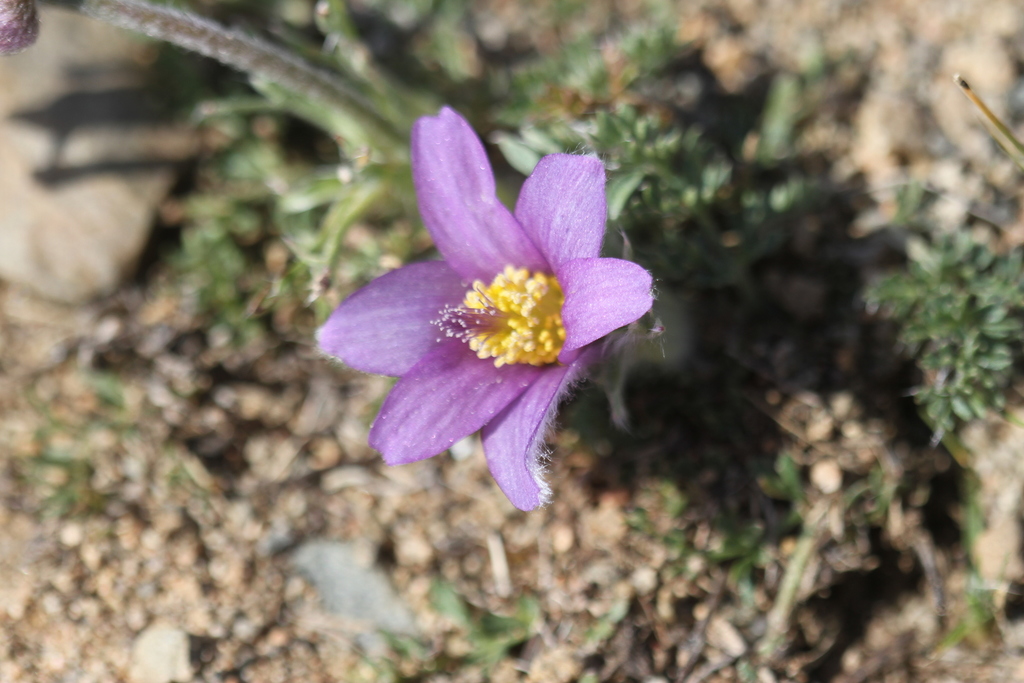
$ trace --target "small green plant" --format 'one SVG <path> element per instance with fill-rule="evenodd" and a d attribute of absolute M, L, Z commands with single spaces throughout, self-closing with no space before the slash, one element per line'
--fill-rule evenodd
<path fill-rule="evenodd" d="M 449 584 L 436 580 L 431 589 L 431 602 L 435 610 L 446 617 L 464 632 L 473 648 L 467 659 L 469 663 L 489 667 L 493 666 L 506 657 L 509 650 L 527 640 L 533 633 L 540 616 L 540 607 L 535 598 L 521 597 L 514 615 L 506 616 L 471 609 Z"/>
<path fill-rule="evenodd" d="M 26 486 L 26 491 L 33 491 L 38 497 L 41 511 L 53 517 L 69 517 L 90 515 L 102 511 L 108 501 L 109 492 L 97 489 L 94 483 L 95 468 L 93 462 L 99 443 L 94 437 L 104 431 L 123 436 L 132 433 L 135 427 L 126 410 L 123 384 L 115 374 L 103 372 L 88 372 L 82 378 L 96 399 L 84 421 L 68 418 L 66 412 L 55 409 L 34 391 L 27 395 L 29 402 L 45 419 L 35 432 L 36 451 L 23 460 L 18 460 L 18 472 Z"/>
<path fill-rule="evenodd" d="M 551 57 L 528 64 L 514 73 L 509 91 L 507 107 L 503 109 L 500 121 L 510 127 L 517 127 L 527 120 L 539 126 L 562 123 L 570 124 L 576 120 L 584 119 L 594 112 L 611 108 L 617 103 L 636 99 L 635 90 L 663 70 L 679 54 L 680 46 L 676 38 L 674 23 L 667 21 L 662 23 L 637 25 L 629 28 L 614 40 L 606 42 L 602 49 L 597 49 L 593 36 L 585 35 L 566 45 Z"/>
<path fill-rule="evenodd" d="M 28 480 L 45 492 L 42 507 L 46 514 L 55 517 L 80 516 L 98 513 L 103 509 L 107 501 L 107 497 L 92 487 L 93 468 L 89 460 L 58 448 L 48 447 L 38 457 L 31 459 Z"/>
<path fill-rule="evenodd" d="M 985 416 L 989 410 L 1001 410 L 1005 404 L 1004 391 L 1012 378 L 1014 361 L 1020 358 L 1021 348 L 1019 340 L 1024 329 L 1024 284 L 1021 279 L 1024 256 L 1019 250 L 1000 255 L 963 233 L 956 233 L 916 250 L 906 271 L 888 276 L 868 291 L 867 300 L 901 323 L 899 340 L 916 360 L 923 374 L 921 386 L 916 389 L 915 397 L 938 438 L 955 427 L 958 420 L 966 421 Z"/>
<path fill-rule="evenodd" d="M 664 282 L 702 289 L 750 286 L 750 268 L 785 244 L 790 234 L 788 227 L 795 211 L 808 208 L 815 196 L 810 182 L 798 173 L 781 172 L 776 158 L 765 159 L 762 166 L 741 168 L 699 129 L 679 125 L 656 111 L 644 111 L 627 103 L 600 109 L 585 119 L 556 121 L 528 125 L 515 134 L 495 137 L 510 164 L 527 174 L 542 155 L 563 150 L 590 150 L 600 155 L 609 170 L 608 213 L 629 238 L 638 258 L 651 268 Z M 764 125 L 774 130 L 780 126 L 776 117 L 765 120 Z M 784 135 L 775 130 L 773 139 Z M 771 175 L 761 172 L 773 168 Z"/>

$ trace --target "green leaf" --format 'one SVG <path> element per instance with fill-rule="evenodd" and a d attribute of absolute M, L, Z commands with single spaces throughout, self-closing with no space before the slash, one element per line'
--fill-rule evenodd
<path fill-rule="evenodd" d="M 450 584 L 436 579 L 432 584 L 429 595 L 431 604 L 434 610 L 457 625 L 467 630 L 472 629 L 472 622 L 469 611 L 465 603 Z"/>
<path fill-rule="evenodd" d="M 629 199 L 646 176 L 643 172 L 637 171 L 624 175 L 619 175 L 612 178 L 607 187 L 608 216 L 610 220 L 617 220 Z"/>
<path fill-rule="evenodd" d="M 107 404 L 116 408 L 123 408 L 125 403 L 122 382 L 117 374 L 106 372 L 95 372 L 87 375 L 87 380 L 98 397 Z"/>
<path fill-rule="evenodd" d="M 277 206 L 286 213 L 299 213 L 331 202 L 337 196 L 343 185 L 337 174 L 333 173 L 329 175 L 310 176 L 283 195 Z"/>
<path fill-rule="evenodd" d="M 800 105 L 800 85 L 797 77 L 787 74 L 783 74 L 775 78 L 770 89 L 764 113 L 757 153 L 758 161 L 769 162 L 785 156 L 790 152 L 794 129 Z"/>
<path fill-rule="evenodd" d="M 953 396 L 950 400 L 950 405 L 954 414 L 962 420 L 967 421 L 974 419 L 974 412 L 967 401 L 962 396 Z"/>
<path fill-rule="evenodd" d="M 982 357 L 978 359 L 978 365 L 982 368 L 996 372 L 1001 372 L 1011 367 L 1013 363 L 1012 355 L 1009 348 L 1005 345 L 1000 344 L 994 347 L 986 354 Z"/>
<path fill-rule="evenodd" d="M 527 127 L 520 131 L 523 143 L 540 154 L 544 155 L 565 152 L 567 147 L 547 133 L 535 127 Z"/>
<path fill-rule="evenodd" d="M 613 604 L 607 613 L 598 620 L 587 632 L 585 636 L 585 641 L 588 645 L 592 645 L 602 643 L 606 641 L 614 634 L 616 626 L 625 618 L 629 610 L 629 601 L 625 599 L 620 599 Z"/>
<path fill-rule="evenodd" d="M 981 326 L 981 330 L 990 337 L 1001 338 L 1020 335 L 1024 328 L 1019 320 L 1014 318 L 1006 318 L 1006 319 L 984 322 Z"/>
<path fill-rule="evenodd" d="M 983 397 L 979 394 L 970 395 L 967 400 L 975 418 L 982 419 L 987 415 L 989 407 L 986 404 Z"/>
<path fill-rule="evenodd" d="M 491 140 L 496 143 L 506 160 L 511 166 L 524 175 L 530 175 L 541 158 L 539 153 L 524 143 L 517 137 L 505 132 L 498 132 L 491 135 Z"/>

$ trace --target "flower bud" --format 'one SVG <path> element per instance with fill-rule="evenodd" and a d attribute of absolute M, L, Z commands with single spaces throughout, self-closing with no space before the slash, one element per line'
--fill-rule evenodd
<path fill-rule="evenodd" d="M 39 22 L 35 0 L 0 0 L 0 55 L 14 54 L 27 48 L 35 42 L 39 32 Z"/>

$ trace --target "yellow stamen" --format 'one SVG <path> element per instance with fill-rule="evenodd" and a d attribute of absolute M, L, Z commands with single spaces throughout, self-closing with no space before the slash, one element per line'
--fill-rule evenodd
<path fill-rule="evenodd" d="M 522 363 L 538 366 L 555 363 L 564 343 L 565 333 L 560 312 L 565 298 L 555 276 L 538 272 L 532 275 L 527 269 L 508 266 L 486 287 L 482 281 L 474 282 L 473 289 L 466 294 L 463 305 L 467 312 L 473 314 L 476 324 L 466 337 L 470 347 L 480 359 L 494 358 L 496 368 L 506 364 Z"/>

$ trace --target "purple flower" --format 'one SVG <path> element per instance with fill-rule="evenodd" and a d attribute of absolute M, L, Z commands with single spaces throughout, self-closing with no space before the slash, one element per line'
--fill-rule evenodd
<path fill-rule="evenodd" d="M 384 275 L 346 299 L 317 333 L 321 349 L 360 371 L 399 377 L 371 429 L 369 441 L 391 466 L 413 462 L 441 453 L 458 440 L 480 429 L 489 468 L 502 491 L 518 509 L 529 510 L 545 503 L 551 493 L 543 478 L 543 439 L 560 400 L 601 352 L 596 341 L 643 316 L 652 306 L 652 276 L 639 265 L 624 260 L 599 257 L 605 226 L 604 167 L 596 157 L 556 154 L 542 158 L 522 189 L 513 215 L 496 199 L 494 178 L 484 148 L 469 124 L 454 111 L 444 107 L 436 117 L 423 117 L 413 126 L 411 146 L 413 176 L 421 215 L 444 260 L 414 263 Z"/>
<path fill-rule="evenodd" d="M 39 32 L 39 23 L 35 0 L 0 0 L 0 55 L 14 54 L 27 48 L 35 42 Z"/>

